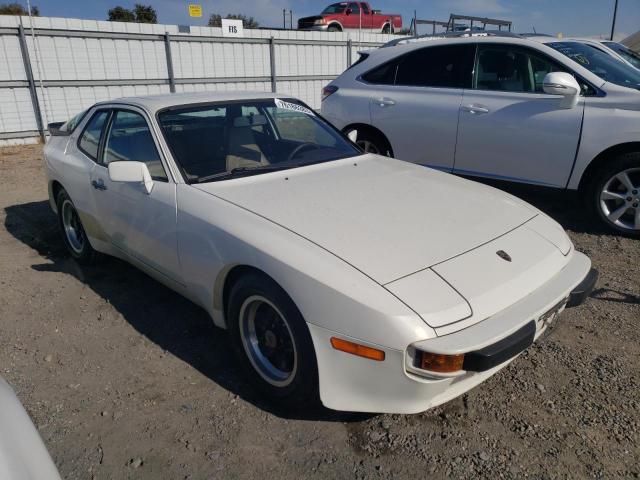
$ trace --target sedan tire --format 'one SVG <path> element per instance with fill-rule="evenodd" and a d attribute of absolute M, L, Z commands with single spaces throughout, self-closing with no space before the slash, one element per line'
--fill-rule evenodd
<path fill-rule="evenodd" d="M 611 231 L 634 237 L 640 237 L 640 151 L 621 155 L 608 162 L 594 174 L 591 181 L 586 190 L 586 199 L 590 209 L 596 218 Z"/>
<path fill-rule="evenodd" d="M 291 408 L 307 407 L 313 404 L 319 404 L 317 362 L 311 338 L 307 325 L 298 309 L 283 289 L 267 276 L 256 272 L 244 275 L 234 284 L 229 296 L 227 311 L 227 322 L 235 351 L 250 382 L 275 403 Z"/>
<path fill-rule="evenodd" d="M 58 220 L 64 243 L 69 253 L 77 262 L 85 265 L 93 263 L 97 260 L 98 254 L 91 246 L 77 211 L 71 199 L 66 191 L 62 188 L 56 198 L 56 202 L 58 213 Z"/>

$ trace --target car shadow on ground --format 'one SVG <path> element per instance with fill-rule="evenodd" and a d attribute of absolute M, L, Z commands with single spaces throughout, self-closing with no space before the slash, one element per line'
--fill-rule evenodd
<path fill-rule="evenodd" d="M 298 411 L 286 410 L 262 400 L 257 392 L 247 383 L 238 367 L 225 331 L 215 327 L 207 312 L 125 262 L 111 257 L 104 257 L 97 265 L 81 266 L 68 256 L 59 233 L 57 222 L 46 201 L 11 206 L 6 208 L 5 227 L 11 235 L 39 253 L 47 261 L 31 266 L 36 271 L 64 273 L 75 277 L 112 305 L 132 327 L 162 348 L 189 364 L 223 388 L 263 410 L 282 418 L 347 422 L 359 421 L 372 417 L 365 415 L 336 412 L 320 407 L 306 407 Z"/>

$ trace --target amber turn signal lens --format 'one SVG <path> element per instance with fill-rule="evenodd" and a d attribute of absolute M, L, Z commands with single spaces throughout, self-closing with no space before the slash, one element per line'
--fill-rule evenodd
<path fill-rule="evenodd" d="M 334 349 L 362 357 L 377 361 L 383 361 L 385 358 L 385 352 L 377 349 L 358 344 L 345 340 L 334 337 L 330 339 L 331 344 Z"/>
<path fill-rule="evenodd" d="M 418 352 L 418 364 L 421 369 L 441 373 L 451 373 L 463 370 L 464 354 L 452 355 L 437 354 L 425 352 Z"/>

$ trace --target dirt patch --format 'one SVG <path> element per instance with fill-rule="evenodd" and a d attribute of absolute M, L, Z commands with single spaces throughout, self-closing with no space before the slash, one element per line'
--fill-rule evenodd
<path fill-rule="evenodd" d="M 64 478 L 232 478 L 377 478 L 436 477 L 477 478 L 636 477 L 640 476 L 640 241 L 606 235 L 592 229 L 579 212 L 579 206 L 551 194 L 521 194 L 560 221 L 569 231 L 577 249 L 588 254 L 602 275 L 597 289 L 585 305 L 565 312 L 547 340 L 534 346 L 496 376 L 459 399 L 419 415 L 347 416 L 324 411 L 297 413 L 279 411 L 261 401 L 237 371 L 223 331 L 216 329 L 203 311 L 125 263 L 111 258 L 92 268 L 80 267 L 66 256 L 48 205 L 40 145 L 0 149 L 0 352 L 1 375 L 13 385 L 36 424 Z"/>

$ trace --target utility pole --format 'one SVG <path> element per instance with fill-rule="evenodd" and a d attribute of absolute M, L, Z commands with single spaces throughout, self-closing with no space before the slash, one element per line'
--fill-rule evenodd
<path fill-rule="evenodd" d="M 611 31 L 610 40 L 613 41 L 614 39 L 615 26 L 616 22 L 617 12 L 618 4 L 618 0 L 615 0 L 614 12 L 613 16 L 612 27 Z"/>

